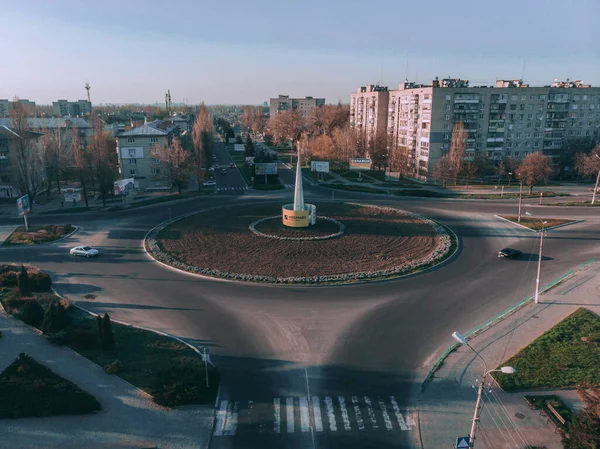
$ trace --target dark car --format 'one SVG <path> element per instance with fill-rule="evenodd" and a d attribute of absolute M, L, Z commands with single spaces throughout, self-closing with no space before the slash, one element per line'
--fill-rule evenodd
<path fill-rule="evenodd" d="M 498 257 L 510 258 L 511 259 L 516 258 L 522 255 L 522 251 L 510 248 L 506 248 L 501 250 L 498 252 Z"/>
<path fill-rule="evenodd" d="M 236 167 L 235 163 L 231 162 L 233 163 L 230 163 L 230 168 L 235 168 Z"/>
<path fill-rule="evenodd" d="M 223 175 L 226 175 L 227 174 L 227 170 L 224 168 L 223 168 L 220 173 Z"/>

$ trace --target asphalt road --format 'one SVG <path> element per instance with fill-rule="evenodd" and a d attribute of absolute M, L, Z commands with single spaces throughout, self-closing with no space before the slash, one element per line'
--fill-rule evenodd
<path fill-rule="evenodd" d="M 0 248 L 0 260 L 7 262 L 30 262 L 52 272 L 57 289 L 91 310 L 110 313 L 114 318 L 158 328 L 182 337 L 199 346 L 208 345 L 224 376 L 212 448 L 322 447 L 326 448 L 413 447 L 417 434 L 414 419 L 415 394 L 423 372 L 440 351 L 451 343 L 452 330 L 468 330 L 533 292 L 538 238 L 534 233 L 495 219 L 493 213 L 516 213 L 516 201 L 489 202 L 385 197 L 336 190 L 335 200 L 349 199 L 395 206 L 437 219 L 457 232 L 461 248 L 453 261 L 433 271 L 395 281 L 340 287 L 280 287 L 226 283 L 183 274 L 154 263 L 143 251 L 141 241 L 149 229 L 170 216 L 164 207 L 76 218 L 81 230 L 66 242 L 34 248 Z M 594 209 L 527 206 L 523 209 L 551 217 L 567 216 L 587 220 L 582 223 L 550 231 L 545 239 L 542 284 L 554 279 L 581 262 L 598 256 L 598 214 Z M 244 196 L 201 197 L 190 202 L 170 205 L 173 216 L 195 209 L 269 199 L 283 202 L 291 197 L 292 190 L 264 193 L 249 192 Z M 103 254 L 97 259 L 73 259 L 67 249 L 80 243 L 98 246 Z M 323 201 L 331 197 L 331 191 L 305 184 L 306 200 Z M 497 259 L 498 249 L 508 246 L 520 249 L 525 255 L 519 260 Z M 65 217 L 31 217 L 31 223 L 64 223 Z M 284 181 L 294 174 L 289 170 L 280 171 Z M 318 211 L 325 213 L 325 204 Z"/>
<path fill-rule="evenodd" d="M 230 167 L 230 164 L 234 162 L 223 143 L 215 143 L 215 148 L 214 153 L 217 157 L 217 163 L 221 167 L 214 172 L 217 185 L 217 190 L 220 195 L 237 195 L 244 194 L 248 190 L 246 181 L 239 170 L 235 167 Z M 221 174 L 221 169 L 226 169 L 226 174 Z"/>

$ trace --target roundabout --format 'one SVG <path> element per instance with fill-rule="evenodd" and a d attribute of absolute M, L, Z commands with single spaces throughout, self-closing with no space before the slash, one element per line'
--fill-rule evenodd
<path fill-rule="evenodd" d="M 288 284 L 340 284 L 392 278 L 421 270 L 441 262 L 450 256 L 454 240 L 446 228 L 433 221 L 419 215 L 394 208 L 352 203 L 320 203 L 318 209 L 327 211 L 329 217 L 319 217 L 314 226 L 304 228 L 288 227 L 278 222 L 278 204 L 267 204 L 221 208 L 187 217 L 158 226 L 147 236 L 146 247 L 152 256 L 163 263 L 185 271 L 228 280 Z"/>

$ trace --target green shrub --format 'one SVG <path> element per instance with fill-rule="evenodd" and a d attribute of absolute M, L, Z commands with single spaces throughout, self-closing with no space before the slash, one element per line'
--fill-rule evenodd
<path fill-rule="evenodd" d="M 122 372 L 124 367 L 121 361 L 117 359 L 108 365 L 104 367 L 104 371 L 108 374 L 116 374 Z"/>
<path fill-rule="evenodd" d="M 68 339 L 70 343 L 79 348 L 84 349 L 92 349 L 97 346 L 98 342 L 97 334 L 91 329 L 84 327 L 79 326 L 71 328 L 68 334 Z"/>
<path fill-rule="evenodd" d="M 26 301 L 21 310 L 20 316 L 22 321 L 29 325 L 39 328 L 44 318 L 44 310 L 37 300 L 31 299 Z"/>
<path fill-rule="evenodd" d="M 61 331 L 53 334 L 47 335 L 46 334 L 46 339 L 52 344 L 57 346 L 61 346 L 65 345 L 70 341 L 70 337 L 68 332 L 66 331 Z"/>
<path fill-rule="evenodd" d="M 64 330 L 68 326 L 70 319 L 64 306 L 58 301 L 51 303 L 45 313 L 41 328 L 44 334 L 52 334 Z"/>
<path fill-rule="evenodd" d="M 21 269 L 17 279 L 20 297 L 26 297 L 31 295 L 31 289 L 28 272 L 22 264 Z"/>
<path fill-rule="evenodd" d="M 193 357 L 187 357 L 180 360 L 172 362 L 165 366 L 156 373 L 151 389 L 153 398 L 158 404 L 166 406 L 205 403 L 211 399 L 212 393 L 201 380 L 205 378 L 204 364 L 198 359 Z M 216 385 L 217 380 L 214 372 L 209 371 L 209 377 L 211 385 Z"/>
<path fill-rule="evenodd" d="M 7 271 L 0 274 L 0 285 L 4 287 L 17 287 L 17 272 L 13 271 Z"/>
<path fill-rule="evenodd" d="M 114 336 L 113 336 L 111 323 L 109 315 L 105 313 L 102 319 L 102 349 L 105 351 L 115 350 L 115 345 Z"/>
<path fill-rule="evenodd" d="M 46 292 L 51 290 L 52 282 L 50 276 L 46 273 L 40 272 L 38 273 L 33 273 L 29 274 L 29 279 L 31 291 L 38 292 Z"/>

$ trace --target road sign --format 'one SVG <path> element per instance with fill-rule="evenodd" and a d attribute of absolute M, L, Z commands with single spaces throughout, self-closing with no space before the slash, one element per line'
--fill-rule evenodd
<path fill-rule="evenodd" d="M 22 216 L 30 212 L 30 203 L 28 195 L 27 194 L 19 198 L 16 203 L 19 215 L 20 216 Z"/>
<path fill-rule="evenodd" d="M 458 437 L 456 441 L 456 449 L 468 449 L 470 446 L 470 438 L 469 436 L 466 436 L 462 437 Z"/>
<path fill-rule="evenodd" d="M 209 348 L 205 347 L 202 347 L 201 350 L 201 354 L 203 361 L 208 362 L 210 359 L 210 355 Z"/>
<path fill-rule="evenodd" d="M 349 162 L 349 166 L 350 170 L 370 170 L 372 162 L 370 158 L 350 158 Z"/>

